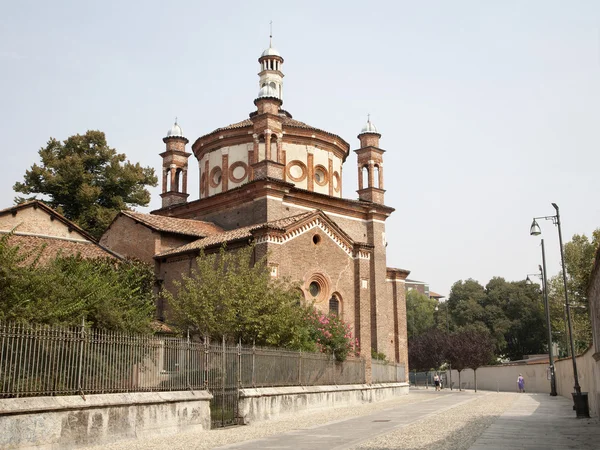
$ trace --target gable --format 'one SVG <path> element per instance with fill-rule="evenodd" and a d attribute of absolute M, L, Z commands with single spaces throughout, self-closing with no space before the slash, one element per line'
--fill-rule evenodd
<path fill-rule="evenodd" d="M 48 212 L 45 208 L 37 207 L 33 203 L 27 207 L 15 208 L 3 211 L 0 215 L 0 233 L 7 233 L 14 229 L 14 235 L 20 235 L 37 236 L 70 239 L 77 241 L 86 242 L 90 240 L 79 230 L 77 226 L 69 226 L 68 221 L 58 219 L 55 214 Z"/>
<path fill-rule="evenodd" d="M 351 258 L 370 259 L 370 253 L 361 248 L 354 252 L 355 243 L 341 230 L 320 211 L 310 217 L 303 223 L 294 226 L 289 228 L 283 233 L 268 233 L 257 238 L 256 244 L 265 243 L 283 245 L 307 233 L 314 232 L 317 228 Z"/>

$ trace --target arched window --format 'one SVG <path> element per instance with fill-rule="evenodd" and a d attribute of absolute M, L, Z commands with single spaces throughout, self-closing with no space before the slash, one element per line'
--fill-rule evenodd
<path fill-rule="evenodd" d="M 171 170 L 173 169 L 168 168 L 165 172 L 165 180 L 164 184 L 165 188 L 165 192 L 169 192 L 172 190 L 171 181 Z"/>
<path fill-rule="evenodd" d="M 374 187 L 381 188 L 379 181 L 380 181 L 380 168 L 378 165 L 374 165 L 373 179 L 373 183 Z"/>
<path fill-rule="evenodd" d="M 368 166 L 364 165 L 366 166 L 363 166 L 361 171 L 362 183 L 362 187 L 363 189 L 369 187 L 369 183 Z"/>
<path fill-rule="evenodd" d="M 335 295 L 330 298 L 329 303 L 329 312 L 335 314 L 335 315 L 339 315 L 340 311 L 340 301 Z"/>
<path fill-rule="evenodd" d="M 182 178 L 181 173 L 182 175 L 182 169 L 176 169 L 175 176 L 175 186 L 172 186 L 172 190 L 176 192 L 182 192 Z"/>

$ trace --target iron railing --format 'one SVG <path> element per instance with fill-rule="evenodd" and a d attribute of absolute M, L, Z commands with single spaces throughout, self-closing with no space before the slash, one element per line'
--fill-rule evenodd
<path fill-rule="evenodd" d="M 16 397 L 77 394 L 209 389 L 213 395 L 225 394 L 225 390 L 249 387 L 343 384 L 365 383 L 365 360 L 351 358 L 339 363 L 330 355 L 237 345 L 228 345 L 224 342 L 211 343 L 207 340 L 200 341 L 189 338 L 176 338 L 152 335 L 138 335 L 81 327 L 64 327 L 0 322 L 0 397 Z M 397 381 L 390 366 L 377 376 L 377 382 Z"/>

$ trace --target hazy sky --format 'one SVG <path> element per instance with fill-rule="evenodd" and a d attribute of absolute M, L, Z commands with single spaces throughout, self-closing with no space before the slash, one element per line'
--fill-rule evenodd
<path fill-rule="evenodd" d="M 300 2 L 224 1 L 69 1 L 3 2 L 0 25 L 0 129 L 3 140 L 0 208 L 13 205 L 13 185 L 38 158 L 37 152 L 51 136 L 61 140 L 92 128 L 105 131 L 109 144 L 134 162 L 160 169 L 163 138 L 176 116 L 190 142 L 216 128 L 248 118 L 258 91 L 258 57 L 268 45 L 269 21 L 274 21 L 274 45 L 284 57 L 284 106 L 296 119 L 337 134 L 357 148 L 357 136 L 369 113 L 383 137 L 386 204 L 397 209 L 387 222 L 388 266 L 410 269 L 412 278 L 429 282 L 432 290 L 446 295 L 455 281 L 472 277 L 485 284 L 493 275 L 516 281 L 536 271 L 540 258 L 539 239 L 528 235 L 532 216 L 553 215 L 552 201 L 560 205 L 565 242 L 575 233 L 589 234 L 600 225 L 597 176 L 600 165 L 600 1 L 586 1 L 305 1 Z M 549 274 L 559 271 L 558 235 L 551 222 L 543 222 Z M 353 151 L 345 163 L 343 193 L 346 198 L 357 198 L 356 157 Z M 198 198 L 197 161 L 190 157 L 190 201 Z M 152 189 L 151 210 L 160 207 L 159 187 Z"/>

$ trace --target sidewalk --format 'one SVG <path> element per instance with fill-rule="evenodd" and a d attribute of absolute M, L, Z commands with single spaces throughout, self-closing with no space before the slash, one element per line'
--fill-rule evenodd
<path fill-rule="evenodd" d="M 502 394 L 499 398 L 495 392 L 460 392 L 447 390 L 437 393 L 433 390 L 417 390 L 409 395 L 423 396 L 423 401 L 393 408 L 360 417 L 328 423 L 310 428 L 283 433 L 260 439 L 219 447 L 223 449 L 330 449 L 351 449 L 355 448 L 376 449 L 448 449 L 491 450 L 533 449 L 556 450 L 569 449 L 600 450 L 600 424 L 597 419 L 576 419 L 571 402 L 563 397 L 551 397 L 545 394 Z M 410 442 L 402 441 L 403 434 L 412 426 L 413 430 L 408 434 L 414 436 L 414 430 L 422 422 L 427 423 L 420 433 L 427 433 L 441 416 L 460 422 L 460 411 L 473 407 L 478 403 L 492 405 L 496 400 L 510 396 L 510 405 L 500 417 L 495 416 L 481 428 L 471 428 L 467 434 L 463 431 L 469 427 L 468 423 L 448 431 L 447 439 L 436 437 L 435 442 L 423 442 L 414 438 Z M 469 435 L 474 429 L 477 435 Z"/>
<path fill-rule="evenodd" d="M 520 449 L 600 449 L 600 424 L 597 419 L 577 419 L 575 412 L 572 408 L 573 402 L 563 397 L 551 397 L 546 394 L 521 394 L 511 409 L 507 411 L 490 426 L 476 441 L 470 450 L 498 449 L 510 450 Z"/>

